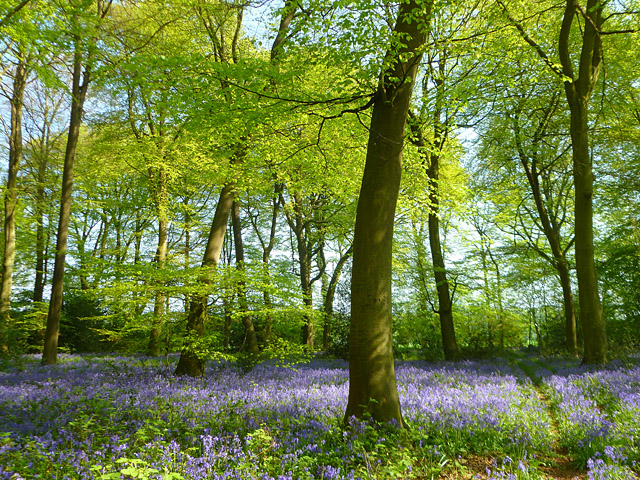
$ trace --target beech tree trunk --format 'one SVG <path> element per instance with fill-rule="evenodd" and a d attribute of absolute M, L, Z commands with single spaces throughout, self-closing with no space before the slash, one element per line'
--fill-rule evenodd
<path fill-rule="evenodd" d="M 44 201 L 44 172 L 46 168 L 46 164 L 45 160 L 39 160 L 44 163 L 39 164 L 38 177 L 38 185 L 36 189 L 36 198 L 35 215 L 37 224 L 36 229 L 36 248 L 35 271 L 35 275 L 33 297 L 33 302 L 43 302 L 44 287 L 46 279 L 46 269 L 45 260 L 47 237 L 45 234 L 44 221 L 44 212 L 45 208 Z"/>
<path fill-rule="evenodd" d="M 421 56 L 419 52 L 426 39 L 425 25 L 430 19 L 432 2 L 425 4 L 415 0 L 400 3 L 397 19 L 393 34 L 399 43 L 389 48 L 386 57 L 386 66 L 373 107 L 365 166 L 356 215 L 351 291 L 352 295 L 349 364 L 349 396 L 345 416 L 345 423 L 352 417 L 363 418 L 370 415 L 373 420 L 380 422 L 394 421 L 404 426 L 397 389 L 392 348 L 392 331 L 393 327 L 391 303 L 392 261 L 392 246 L 395 211 L 400 185 L 405 125 L 414 82 Z"/>
<path fill-rule="evenodd" d="M 175 372 L 176 375 L 200 376 L 204 374 L 205 360 L 198 353 L 198 340 L 203 336 L 208 302 L 208 295 L 202 294 L 191 297 L 184 344 Z M 212 223 L 202 263 L 202 267 L 207 270 L 214 270 L 220 258 L 228 221 L 234 198 L 235 185 L 231 183 L 222 188 Z M 212 285 L 211 275 L 206 271 L 199 281 L 205 285 Z"/>
<path fill-rule="evenodd" d="M 429 196 L 431 205 L 428 217 L 428 224 L 430 248 L 433 266 L 434 276 L 438 298 L 438 308 L 437 312 L 440 318 L 441 332 L 445 360 L 458 360 L 460 356 L 456 338 L 453 320 L 452 301 L 440 237 L 439 217 L 440 213 L 439 198 L 440 152 L 444 142 L 443 133 L 437 122 L 434 130 L 436 141 L 436 150 L 430 156 L 430 163 L 427 171 L 430 183 L 430 192 Z M 439 123 L 439 111 L 436 119 Z"/>
<path fill-rule="evenodd" d="M 440 318 L 441 333 L 445 358 L 447 360 L 453 361 L 458 360 L 460 356 L 456 338 L 453 320 L 452 299 L 448 282 L 440 238 L 438 211 L 439 203 L 437 199 L 431 198 L 432 208 L 428 216 L 429 241 L 434 272 L 434 276 L 438 298 L 438 308 L 437 312 Z M 437 195 L 437 190 L 434 194 L 433 190 L 431 195 Z"/>
<path fill-rule="evenodd" d="M 538 165 L 537 150 L 530 158 L 526 154 L 520 132 L 519 111 L 512 120 L 520 162 L 524 168 L 541 224 L 551 250 L 553 258 L 552 264 L 558 274 L 563 294 L 563 300 L 565 324 L 565 341 L 567 352 L 573 355 L 577 355 L 577 339 L 575 309 L 568 262 L 565 252 L 562 247 L 560 234 L 561 226 L 557 221 L 555 215 L 547 209 L 540 184 L 540 169 Z M 542 136 L 545 132 L 544 126 L 555 111 L 556 102 L 552 102 L 545 111 L 544 118 L 531 141 L 535 150 L 537 148 Z"/>
<path fill-rule="evenodd" d="M 342 254 L 338 261 L 326 288 L 323 305 L 323 323 L 322 348 L 325 353 L 331 348 L 332 328 L 332 323 L 334 307 L 334 301 L 336 289 L 342 273 L 342 271 L 349 258 L 351 258 L 353 250 L 353 246 L 350 246 L 344 254 Z"/>
<path fill-rule="evenodd" d="M 246 292 L 246 282 L 241 278 L 237 285 L 237 293 L 239 306 L 242 312 L 242 322 L 245 332 L 245 344 L 246 348 L 250 354 L 255 355 L 259 353 L 256 331 L 250 314 Z M 245 263 L 239 206 L 237 200 L 234 200 L 232 206 L 232 222 L 236 262 L 236 268 L 241 275 L 245 272 Z"/>
<path fill-rule="evenodd" d="M 184 346 L 176 369 L 175 374 L 180 375 L 199 376 L 204 374 L 205 361 L 199 357 L 194 349 L 198 339 L 203 336 L 208 295 L 202 295 L 190 301 L 190 309 L 187 322 L 187 329 Z M 210 269 L 215 268 L 219 260 L 230 212 L 233 206 L 235 185 L 233 182 L 226 185 L 222 190 L 213 221 L 203 259 L 203 267 Z M 276 59 L 282 47 L 291 20 L 296 9 L 296 2 L 287 0 L 276 39 L 272 47 L 271 59 L 273 63 L 277 63 Z M 226 303 L 225 304 L 225 343 L 228 343 L 230 323 Z M 237 44 L 237 38 L 242 24 L 242 14 L 240 10 L 236 24 L 236 34 L 233 45 Z M 246 146 L 243 140 L 236 156 L 243 157 Z M 206 285 L 211 284 L 211 280 L 207 275 L 199 280 Z M 236 49 L 232 47 L 234 60 L 237 60 Z"/>
<path fill-rule="evenodd" d="M 297 248 L 299 260 L 300 272 L 300 281 L 303 298 L 303 305 L 304 309 L 302 331 L 301 330 L 303 344 L 313 348 L 314 344 L 314 332 L 313 317 L 312 313 L 313 309 L 313 292 L 311 280 L 311 255 L 309 245 L 306 239 L 303 231 L 302 220 L 300 218 L 295 220 L 299 228 L 296 228 Z"/>
<path fill-rule="evenodd" d="M 17 176 L 20 163 L 22 159 L 22 122 L 23 102 L 27 76 L 26 61 L 22 56 L 23 52 L 18 52 L 20 57 L 16 66 L 14 75 L 12 96 L 10 102 L 11 109 L 9 147 L 9 161 L 6 188 L 4 194 L 4 250 L 0 288 L 0 354 L 8 351 L 9 347 L 7 338 L 10 320 L 10 305 L 15 256 L 15 231 L 16 227 L 15 218 L 15 212 L 17 205 Z"/>
<path fill-rule="evenodd" d="M 607 345 L 605 324 L 599 295 L 594 256 L 593 211 L 593 192 L 594 178 L 589 147 L 588 107 L 591 94 L 598 78 L 602 59 L 602 44 L 599 31 L 604 23 L 602 15 L 604 3 L 599 0 L 588 0 L 583 10 L 587 18 L 582 27 L 582 41 L 578 67 L 578 76 L 574 75 L 574 69 L 569 50 L 571 32 L 573 20 L 577 13 L 577 3 L 573 0 L 567 0 L 559 38 L 559 55 L 563 73 L 566 79 L 564 83 L 565 92 L 570 111 L 570 133 L 572 145 L 573 173 L 575 192 L 575 243 L 576 267 L 579 293 L 580 319 L 583 328 L 584 342 L 584 363 L 605 363 L 607 359 Z"/>
<path fill-rule="evenodd" d="M 158 223 L 158 239 L 156 253 L 154 259 L 156 269 L 162 278 L 162 271 L 165 267 L 168 250 L 168 183 L 166 167 L 162 165 L 158 167 L 149 168 L 149 173 L 150 179 L 153 183 L 152 187 Z M 165 319 L 165 310 L 166 296 L 163 290 L 163 282 L 159 280 L 157 283 L 158 288 L 155 294 L 153 316 L 148 347 L 147 351 L 150 356 L 159 356 L 161 353 L 161 335 L 163 323 Z"/>
<path fill-rule="evenodd" d="M 280 206 L 278 195 L 281 190 L 281 185 L 275 185 L 274 190 L 274 195 L 272 207 L 271 224 L 268 244 L 264 243 L 259 235 L 257 225 L 254 225 L 255 229 L 258 234 L 263 250 L 262 260 L 263 272 L 266 280 L 263 292 L 263 299 L 267 313 L 263 333 L 263 340 L 265 344 L 271 342 L 273 335 L 273 320 L 272 309 L 273 305 L 270 292 L 271 280 L 269 269 L 270 256 L 275 245 L 277 225 L 277 219 Z"/>
<path fill-rule="evenodd" d="M 90 67 L 86 66 L 83 73 L 83 57 L 80 39 L 76 37 L 73 72 L 71 107 L 71 112 L 67 142 L 64 160 L 59 217 L 56 245 L 56 250 L 50 302 L 49 307 L 42 360 L 42 364 L 55 364 L 57 360 L 57 351 L 59 331 L 60 315 L 62 305 L 64 276 L 69 224 L 71 208 L 71 198 L 73 186 L 73 170 L 75 155 L 79 137 L 83 107 L 91 77 Z"/>

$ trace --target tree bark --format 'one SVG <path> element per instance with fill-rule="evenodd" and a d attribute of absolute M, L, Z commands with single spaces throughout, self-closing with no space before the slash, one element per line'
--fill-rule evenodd
<path fill-rule="evenodd" d="M 568 354 L 577 355 L 577 339 L 575 309 L 568 262 L 565 252 L 561 246 L 560 233 L 561 226 L 554 214 L 547 209 L 540 184 L 540 170 L 538 166 L 537 150 L 530 158 L 526 155 L 520 131 L 519 111 L 512 120 L 518 154 L 520 162 L 524 169 L 531 191 L 542 228 L 551 250 L 553 258 L 552 265 L 557 271 L 563 293 L 563 305 L 565 321 L 565 343 Z M 537 149 L 542 136 L 545 132 L 544 127 L 555 111 L 556 102 L 552 102 L 550 106 L 544 111 L 544 117 L 534 136 L 531 140 L 533 147 Z"/>
<path fill-rule="evenodd" d="M 56 251 L 50 301 L 43 349 L 42 364 L 55 364 L 57 360 L 57 350 L 59 331 L 60 315 L 62 304 L 64 275 L 71 206 L 71 198 L 73 186 L 73 168 L 82 119 L 82 111 L 91 77 L 90 67 L 86 66 L 83 73 L 83 56 L 80 38 L 76 38 L 74 58 L 70 123 L 64 160 L 59 217 L 56 245 Z"/>
<path fill-rule="evenodd" d="M 33 297 L 33 302 L 42 302 L 44 290 L 46 271 L 45 261 L 46 239 L 44 225 L 45 199 L 45 191 L 44 184 L 47 165 L 46 157 L 39 159 L 38 168 L 38 184 L 36 188 L 36 196 L 35 215 L 37 224 L 36 227 L 36 246 L 35 275 Z"/>
<path fill-rule="evenodd" d="M 168 242 L 168 184 L 167 173 L 163 165 L 156 169 L 149 168 L 150 177 L 153 182 L 154 200 L 158 222 L 158 239 L 156 253 L 154 259 L 159 276 L 162 277 L 167 258 Z M 147 351 L 150 356 L 159 356 L 161 353 L 161 334 L 165 313 L 165 307 L 166 297 L 163 290 L 164 282 L 158 279 L 157 284 L 158 289 L 155 294 L 153 316 L 148 347 Z"/>
<path fill-rule="evenodd" d="M 201 294 L 192 296 L 187 323 L 185 342 L 175 371 L 176 375 L 200 376 L 204 374 L 205 361 L 197 353 L 197 341 L 203 336 L 206 317 L 206 310 L 208 303 L 208 294 Z M 212 284 L 211 273 L 219 262 L 230 212 L 233 204 L 235 186 L 232 182 L 223 187 L 216 209 L 204 254 L 202 266 L 206 273 L 199 280 L 204 286 Z"/>
<path fill-rule="evenodd" d="M 298 256 L 300 286 L 301 288 L 303 304 L 303 323 L 301 329 L 301 340 L 302 344 L 314 348 L 313 302 L 313 292 L 311 276 L 311 272 L 312 250 L 315 243 L 310 239 L 308 222 L 305 222 L 302 211 L 303 205 L 302 200 L 298 192 L 292 195 L 293 201 L 293 215 L 285 209 L 285 215 L 289 226 L 295 235 L 296 239 L 296 249 Z M 280 200 L 283 206 L 286 203 L 281 191 L 280 194 Z"/>
<path fill-rule="evenodd" d="M 423 4 L 415 0 L 400 3 L 394 34 L 400 45 L 390 47 L 386 56 L 386 66 L 373 107 L 364 173 L 358 203 L 355 228 L 353 265 L 351 289 L 352 295 L 350 336 L 349 395 L 345 416 L 345 423 L 352 417 L 363 418 L 370 415 L 373 420 L 380 422 L 394 421 L 404 426 L 397 389 L 392 348 L 392 315 L 391 294 L 393 226 L 401 176 L 405 124 L 414 83 L 421 57 L 420 50 L 426 39 L 425 25 L 430 19 L 432 3 Z"/>
<path fill-rule="evenodd" d="M 263 292 L 263 297 L 267 313 L 263 333 L 263 339 L 266 345 L 272 340 L 273 334 L 273 319 L 272 308 L 273 306 L 269 289 L 271 285 L 271 277 L 269 271 L 270 254 L 275 246 L 277 223 L 277 219 L 280 206 L 278 195 L 282 187 L 279 185 L 274 185 L 274 195 L 272 207 L 271 224 L 270 229 L 269 240 L 266 245 L 259 236 L 263 249 L 262 261 L 263 273 L 266 278 L 266 283 Z M 257 225 L 254 225 L 257 234 L 258 232 Z"/>
<path fill-rule="evenodd" d="M 588 0 L 584 10 L 586 17 L 583 27 L 582 40 L 577 77 L 575 76 L 569 50 L 571 28 L 578 7 L 574 0 L 567 0 L 559 38 L 559 55 L 565 80 L 564 84 L 565 92 L 570 111 L 570 133 L 572 144 L 573 172 L 575 192 L 575 247 L 577 276 L 579 292 L 580 320 L 582 324 L 584 337 L 584 363 L 605 363 L 607 359 L 607 348 L 606 331 L 598 289 L 594 256 L 593 211 L 593 193 L 594 177 L 589 149 L 588 107 L 591 94 L 598 79 L 602 57 L 602 45 L 599 31 L 604 21 L 602 15 L 604 3 L 598 0 Z"/>
<path fill-rule="evenodd" d="M 249 310 L 248 302 L 246 292 L 246 282 L 242 277 L 245 271 L 245 262 L 239 206 L 237 200 L 234 200 L 232 206 L 232 224 L 234 240 L 236 263 L 236 270 L 240 273 L 241 277 L 237 284 L 237 293 L 239 306 L 242 312 L 242 322 L 245 332 L 245 344 L 248 351 L 251 355 L 257 355 L 259 351 L 256 332 L 254 326 Z"/>
<path fill-rule="evenodd" d="M 301 212 L 301 201 L 298 195 L 294 195 L 295 202 L 294 207 L 296 211 L 295 226 L 294 230 L 297 242 L 297 247 L 300 271 L 300 282 L 303 299 L 303 323 L 301 332 L 302 344 L 313 348 L 314 344 L 313 303 L 313 290 L 311 280 L 311 243 L 307 241 L 307 236 L 305 233 L 305 227 Z"/>
<path fill-rule="evenodd" d="M 334 307 L 334 301 L 336 289 L 344 267 L 348 260 L 352 256 L 353 246 L 351 245 L 344 254 L 342 254 L 338 261 L 327 286 L 323 304 L 323 333 L 322 337 L 323 341 L 323 351 L 327 352 L 331 347 L 332 323 Z"/>
<path fill-rule="evenodd" d="M 4 198 L 4 250 L 0 288 L 0 353 L 7 352 L 9 348 L 7 336 L 10 322 L 10 305 L 15 256 L 15 232 L 16 228 L 15 213 L 17 205 L 17 176 L 22 157 L 22 118 L 24 94 L 27 74 L 26 61 L 22 52 L 18 52 L 19 58 L 15 69 L 12 96 L 10 102 L 11 110 L 9 148 L 9 160 L 7 180 Z"/>
<path fill-rule="evenodd" d="M 438 308 L 437 312 L 440 318 L 441 333 L 442 337 L 444 354 L 446 360 L 454 361 L 459 359 L 460 355 L 456 338 L 453 320 L 452 299 L 448 282 L 440 238 L 438 211 L 439 209 L 439 202 L 436 197 L 438 195 L 437 191 L 437 187 L 431 187 L 435 189 L 431 193 L 431 208 L 428 217 L 429 240 L 435 281 L 438 298 Z M 436 176 L 430 179 L 437 182 L 437 174 L 433 172 Z"/>
<path fill-rule="evenodd" d="M 436 88 L 436 104 L 433 116 L 433 150 L 429 156 L 429 162 L 427 170 L 430 186 L 429 200 L 431 204 L 428 219 L 429 240 L 438 300 L 438 313 L 440 320 L 442 341 L 445 359 L 452 361 L 458 360 L 460 356 L 456 338 L 453 320 L 452 301 L 441 242 L 439 222 L 440 208 L 440 196 L 439 192 L 440 180 L 440 159 L 447 137 L 447 133 L 441 119 L 443 109 L 447 53 L 442 51 L 442 57 L 438 62 L 438 72 L 431 75 Z"/>

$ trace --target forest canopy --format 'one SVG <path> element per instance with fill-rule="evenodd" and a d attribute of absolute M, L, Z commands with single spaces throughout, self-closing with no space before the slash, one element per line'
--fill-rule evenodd
<path fill-rule="evenodd" d="M 56 363 L 56 352 L 142 352 L 157 356 L 181 351 L 178 373 L 201 374 L 206 358 L 236 356 L 252 359 L 319 353 L 353 360 L 377 348 L 368 339 L 380 334 L 389 358 L 454 359 L 525 347 L 580 356 L 592 364 L 638 349 L 640 341 L 640 83 L 638 68 L 640 5 L 637 1 L 525 2 L 513 0 L 362 2 L 306 0 L 268 2 L 205 0 L 0 0 L 4 202 L 0 304 L 0 346 L 4 353 L 44 352 L 43 363 Z"/>

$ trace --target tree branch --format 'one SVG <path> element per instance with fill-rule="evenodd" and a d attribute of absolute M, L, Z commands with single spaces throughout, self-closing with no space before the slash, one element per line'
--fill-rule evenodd
<path fill-rule="evenodd" d="M 31 1 L 29 0 L 22 0 L 21 2 L 8 12 L 7 13 L 0 21 L 0 28 L 4 27 L 12 17 L 16 14 Z"/>
<path fill-rule="evenodd" d="M 564 75 L 562 70 L 555 64 L 551 61 L 546 53 L 527 33 L 522 25 L 511 16 L 503 2 L 500 0 L 495 0 L 502 8 L 507 18 L 520 33 L 523 39 L 528 44 L 537 52 L 540 57 L 554 73 L 562 77 Z"/>

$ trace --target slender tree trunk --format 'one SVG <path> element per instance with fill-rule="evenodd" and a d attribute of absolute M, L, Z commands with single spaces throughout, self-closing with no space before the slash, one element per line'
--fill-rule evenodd
<path fill-rule="evenodd" d="M 563 294 L 563 300 L 565 323 L 565 341 L 567 352 L 573 355 L 577 355 L 577 339 L 575 309 L 568 262 L 564 251 L 561 246 L 560 239 L 560 225 L 554 222 L 545 204 L 540 184 L 538 163 L 535 155 L 530 160 L 525 153 L 520 133 L 519 119 L 517 115 L 513 120 L 513 126 L 516 137 L 516 144 L 520 161 L 525 171 L 534 200 L 543 231 L 551 249 L 553 257 L 553 266 L 558 273 Z M 552 115 L 555 108 L 555 101 L 548 109 L 545 117 Z M 539 141 L 538 135 L 544 133 L 539 130 L 533 140 L 535 147 Z"/>
<path fill-rule="evenodd" d="M 7 180 L 4 196 L 4 250 L 0 288 L 0 354 L 9 350 L 7 335 L 10 321 L 10 305 L 15 256 L 15 233 L 16 225 L 15 214 L 18 201 L 17 190 L 17 176 L 22 156 L 22 118 L 24 94 L 27 74 L 26 61 L 20 51 L 18 62 L 15 70 L 12 97 L 10 101 L 11 108 L 9 150 L 9 160 Z"/>
<path fill-rule="evenodd" d="M 433 150 L 429 156 L 429 165 L 427 169 L 429 180 L 431 208 L 428 217 L 428 224 L 430 247 L 437 293 L 438 297 L 438 314 L 440 318 L 441 331 L 445 360 L 458 360 L 460 356 L 456 338 L 453 320 L 453 303 L 447 276 L 440 236 L 439 216 L 440 212 L 440 196 L 439 192 L 440 180 L 440 157 L 446 141 L 447 134 L 441 120 L 444 98 L 446 67 L 446 53 L 442 51 L 442 56 L 438 62 L 438 72 L 432 75 L 436 88 L 436 106 L 433 117 L 433 133 L 434 141 Z"/>
<path fill-rule="evenodd" d="M 43 109 L 45 113 L 43 126 L 42 126 L 38 152 L 33 154 L 37 164 L 36 181 L 36 190 L 34 214 L 36 223 L 36 242 L 33 302 L 42 302 L 47 274 L 47 257 L 50 235 L 50 221 L 45 230 L 45 218 L 50 219 L 50 204 L 47 200 L 45 187 L 49 165 L 49 158 L 51 154 L 53 142 L 51 136 L 51 128 L 62 99 L 51 110 L 45 105 Z"/>
<path fill-rule="evenodd" d="M 487 251 L 485 248 L 484 237 L 481 235 L 481 257 L 483 276 L 484 284 L 485 312 L 487 323 L 487 346 L 491 351 L 493 348 L 493 330 L 494 328 L 492 316 L 493 316 L 491 304 L 491 294 L 490 296 L 491 287 L 488 276 Z"/>
<path fill-rule="evenodd" d="M 296 239 L 296 250 L 298 254 L 299 273 L 300 283 L 303 299 L 303 324 L 301 328 L 301 336 L 302 344 L 313 348 L 314 342 L 313 317 L 313 293 L 311 277 L 311 251 L 313 246 L 312 242 L 308 240 L 307 227 L 304 221 L 302 213 L 302 200 L 296 192 L 293 196 L 293 204 L 294 216 L 285 211 L 288 224 L 295 235 Z M 281 204 L 285 204 L 284 199 L 281 195 Z"/>
<path fill-rule="evenodd" d="M 148 347 L 148 354 L 151 356 L 159 356 L 161 353 L 161 335 L 165 313 L 165 306 L 166 296 L 163 290 L 163 282 L 158 281 L 159 288 L 155 295 L 152 325 Z M 161 215 L 159 219 L 159 228 L 157 248 L 155 258 L 156 270 L 162 272 L 165 265 L 167 257 L 168 231 L 168 221 L 166 217 Z"/>
<path fill-rule="evenodd" d="M 296 240 L 296 244 L 295 249 L 298 255 L 299 275 L 303 301 L 303 323 L 301 329 L 301 340 L 302 344 L 313 348 L 314 342 L 313 309 L 313 292 L 311 276 L 311 265 L 313 244 L 308 238 L 307 226 L 303 218 L 302 211 L 302 200 L 296 192 L 293 196 L 293 204 L 294 216 L 285 210 L 286 219 L 291 231 L 295 234 Z M 285 204 L 284 198 L 280 192 L 281 204 Z"/>
<path fill-rule="evenodd" d="M 175 373 L 179 375 L 184 374 L 192 376 L 198 376 L 204 374 L 204 361 L 197 356 L 193 350 L 194 338 L 203 336 L 208 298 L 207 294 L 191 300 L 187 326 L 187 333 L 185 343 Z M 226 230 L 227 223 L 234 199 L 235 184 L 231 183 L 226 185 L 223 189 L 217 206 L 203 260 L 203 267 L 213 269 L 218 263 Z M 273 44 L 271 53 L 272 63 L 277 64 L 277 57 L 281 51 L 282 45 L 297 6 L 295 0 L 287 0 L 277 37 Z M 239 12 L 236 27 L 236 39 L 241 27 L 242 13 Z M 236 157 L 240 159 L 244 157 L 246 145 L 241 145 Z M 228 336 L 226 310 L 225 305 L 225 339 L 228 344 Z M 208 277 L 203 277 L 200 281 L 206 285 L 212 283 Z M 233 58 L 238 59 L 234 48 L 233 48 Z M 234 46 L 238 43 L 234 40 Z"/>
<path fill-rule="evenodd" d="M 74 60 L 70 123 L 64 161 L 59 218 L 57 234 L 55 260 L 49 309 L 43 349 L 42 364 L 55 364 L 57 360 L 57 351 L 59 331 L 60 315 L 62 304 L 64 275 L 71 206 L 71 199 L 73 184 L 73 167 L 82 118 L 82 111 L 91 76 L 90 68 L 86 66 L 83 74 L 82 70 L 83 64 L 81 40 L 76 37 Z"/>
<path fill-rule="evenodd" d="M 342 254 L 338 261 L 327 286 L 323 304 L 323 315 L 324 319 L 323 324 L 323 351 L 326 352 L 331 348 L 332 323 L 334 307 L 335 292 L 342 273 L 343 268 L 352 254 L 353 250 L 353 246 L 350 246 L 344 254 Z"/>
<path fill-rule="evenodd" d="M 453 320 L 452 303 L 448 279 L 447 280 L 446 271 L 440 238 L 438 211 L 438 201 L 432 198 L 432 209 L 428 216 L 429 239 L 438 299 L 438 312 L 440 319 L 441 331 L 445 360 L 458 360 L 460 356 L 456 338 Z M 438 194 L 432 191 L 431 195 L 436 195 Z"/>
<path fill-rule="evenodd" d="M 185 268 L 189 271 L 191 262 L 190 258 L 191 250 L 191 238 L 192 218 L 189 209 L 188 197 L 185 197 L 184 203 L 185 213 L 185 247 L 184 251 L 185 261 Z M 187 293 L 184 297 L 184 305 L 185 313 L 188 314 L 189 310 L 189 294 Z"/>
<path fill-rule="evenodd" d="M 576 322 L 575 307 L 571 283 L 571 277 L 568 264 L 564 256 L 557 264 L 557 269 L 559 276 L 563 294 L 563 300 L 565 323 L 565 328 L 566 350 L 572 355 L 577 355 L 578 351 Z"/>
<path fill-rule="evenodd" d="M 33 298 L 33 302 L 43 302 L 43 297 L 46 271 L 45 268 L 45 254 L 46 246 L 45 241 L 46 239 L 44 225 L 45 198 L 44 181 L 44 177 L 47 163 L 45 159 L 40 159 L 38 170 L 38 185 L 36 191 L 36 204 L 35 208 L 36 226 L 36 247 L 35 274 Z"/>
<path fill-rule="evenodd" d="M 447 55 L 445 51 L 439 53 L 437 71 L 431 70 L 431 79 L 435 85 L 436 89 L 435 108 L 433 114 L 433 139 L 429 147 L 418 125 L 412 122 L 413 143 L 417 145 L 426 167 L 426 171 L 429 181 L 429 199 L 431 206 L 428 216 L 428 225 L 430 248 L 433 267 L 433 272 L 438 299 L 438 307 L 437 311 L 440 321 L 443 349 L 446 360 L 458 360 L 460 356 L 456 338 L 453 317 L 453 302 L 448 280 L 441 241 L 439 220 L 440 216 L 440 161 L 442 152 L 447 139 L 446 125 L 441 120 L 444 102 Z"/>
<path fill-rule="evenodd" d="M 574 76 L 573 65 L 569 51 L 571 27 L 577 11 L 577 3 L 573 0 L 567 0 L 559 40 L 559 56 L 565 78 L 564 87 L 570 111 L 570 134 L 572 143 L 573 173 L 575 192 L 575 247 L 577 276 L 579 292 L 580 320 L 583 326 L 584 342 L 584 363 L 605 363 L 607 359 L 607 344 L 605 324 L 598 289 L 594 256 L 593 212 L 593 193 L 594 177 L 589 149 L 588 107 L 591 94 L 598 78 L 602 56 L 602 44 L 600 34 L 597 30 L 601 28 L 604 21 L 602 16 L 604 3 L 599 0 L 588 0 L 584 11 L 587 18 L 583 26 L 581 51 L 579 56 L 578 77 Z"/>
<path fill-rule="evenodd" d="M 494 256 L 488 247 L 487 252 L 496 271 L 496 294 L 498 305 L 498 332 L 499 334 L 498 343 L 500 350 L 504 349 L 505 336 L 504 313 L 502 286 L 502 279 L 500 267 L 498 260 Z"/>
<path fill-rule="evenodd" d="M 226 297 L 223 299 L 224 313 L 224 320 L 223 343 L 223 350 L 228 351 L 230 347 L 230 338 L 232 318 L 232 308 L 228 299 Z"/>
<path fill-rule="evenodd" d="M 191 299 L 184 345 L 175 373 L 177 375 L 200 376 L 204 374 L 205 360 L 197 353 L 197 342 L 203 336 L 206 317 L 206 310 L 208 303 L 208 295 L 204 294 L 194 295 Z M 204 254 L 202 265 L 203 269 L 208 270 L 199 280 L 204 285 L 212 285 L 211 275 L 219 261 L 228 221 L 234 198 L 235 185 L 231 182 L 223 188 L 217 205 Z"/>
<path fill-rule="evenodd" d="M 240 273 L 241 277 L 237 284 L 238 290 L 237 290 L 239 306 L 242 312 L 242 321 L 245 332 L 245 344 L 250 354 L 257 355 L 259 352 L 256 333 L 249 310 L 248 302 L 246 294 L 246 283 L 242 277 L 245 271 L 245 264 L 242 231 L 239 206 L 237 200 L 234 200 L 231 210 L 236 262 L 236 270 Z"/>
<path fill-rule="evenodd" d="M 354 251 L 351 289 L 352 293 L 349 364 L 349 396 L 345 416 L 346 423 L 351 416 L 362 418 L 370 414 L 375 421 L 384 422 L 394 421 L 404 426 L 397 389 L 392 348 L 392 332 L 393 328 L 391 296 L 393 227 L 400 184 L 405 126 L 412 90 L 421 56 L 419 52 L 426 39 L 425 23 L 429 23 L 432 3 L 428 2 L 425 19 L 425 5 L 415 0 L 400 3 L 393 37 L 399 40 L 400 46 L 391 47 L 388 51 L 380 86 L 373 107 L 365 167 L 357 209 L 354 240 Z"/>
<path fill-rule="evenodd" d="M 428 217 L 428 224 L 430 248 L 433 266 L 434 276 L 438 298 L 438 314 L 440 318 L 441 331 L 445 360 L 458 360 L 460 356 L 456 338 L 453 320 L 452 301 L 440 237 L 439 217 L 440 213 L 439 195 L 440 153 L 444 141 L 439 122 L 439 111 L 437 115 L 436 132 L 437 150 L 430 155 L 430 163 L 427 171 L 430 183 L 430 192 L 429 196 L 431 205 Z"/>
<path fill-rule="evenodd" d="M 136 210 L 136 217 L 134 239 L 134 265 L 139 265 L 141 258 L 141 248 L 144 223 L 142 218 L 142 214 L 140 210 Z M 139 296 L 136 291 L 133 292 L 134 305 L 136 315 L 140 316 L 143 312 L 145 307 L 145 303 L 138 301 Z M 139 280 L 136 282 L 139 286 L 141 282 Z"/>
<path fill-rule="evenodd" d="M 303 345 L 313 348 L 314 344 L 313 306 L 313 291 L 311 281 L 311 261 L 309 249 L 304 237 L 298 239 L 298 248 L 300 271 L 300 281 L 303 298 L 303 323 L 301 332 Z"/>
<path fill-rule="evenodd" d="M 262 258 L 263 272 L 266 280 L 263 292 L 263 297 L 267 314 L 263 334 L 263 339 L 266 344 L 272 341 L 273 333 L 273 316 L 272 314 L 273 306 L 270 293 L 271 281 L 269 270 L 270 255 L 275 245 L 277 225 L 277 220 L 280 204 L 278 196 L 282 188 L 279 184 L 274 187 L 274 194 L 272 209 L 271 223 L 269 241 L 265 246 L 263 243 L 263 253 Z M 257 224 L 256 229 L 257 232 Z"/>

